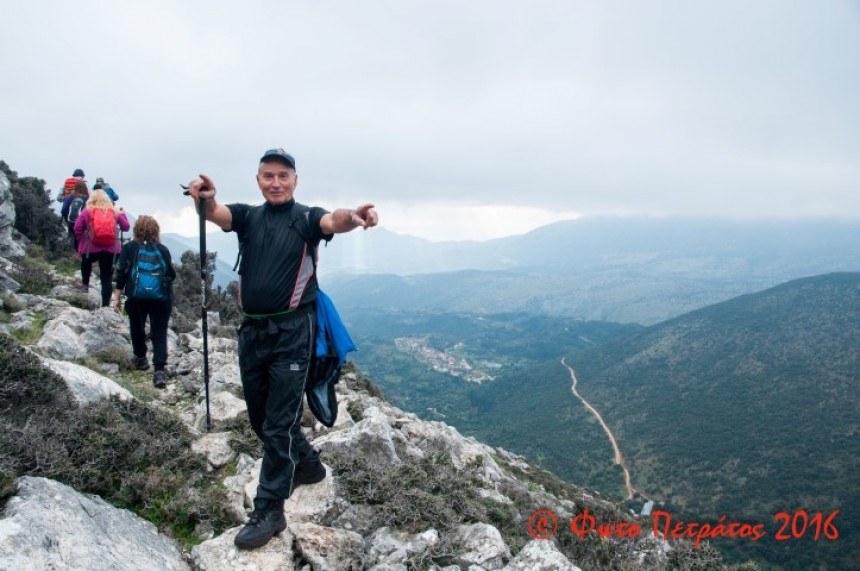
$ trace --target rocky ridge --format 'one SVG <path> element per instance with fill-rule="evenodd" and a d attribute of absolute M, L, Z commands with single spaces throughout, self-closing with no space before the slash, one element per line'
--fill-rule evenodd
<path fill-rule="evenodd" d="M 646 533 L 634 539 L 579 539 L 566 525 L 585 508 L 609 521 L 636 521 L 622 506 L 595 493 L 561 483 L 518 456 L 468 438 L 444 423 L 423 420 L 391 405 L 360 372 L 349 366 L 338 386 L 339 410 L 337 425 L 327 430 L 306 413 L 301 421 L 311 443 L 320 450 L 329 473 L 323 482 L 298 489 L 284 506 L 289 528 L 262 548 L 246 551 L 234 548 L 233 539 L 250 512 L 261 461 L 260 457 L 235 450 L 228 427 L 244 422 L 245 414 L 234 339 L 214 336 L 209 338 L 211 432 L 207 432 L 202 376 L 202 344 L 199 331 L 169 336 L 168 389 L 159 391 L 129 385 L 116 364 L 86 360 L 98 351 L 130 352 L 126 319 L 106 308 L 98 309 L 97 291 L 89 290 L 92 309 L 80 309 L 67 301 L 76 295 L 70 278 L 56 276 L 58 283 L 47 297 L 21 293 L 9 274 L 24 249 L 7 243 L 0 248 L 12 256 L 0 258 L 0 280 L 10 319 L 0 325 L 0 335 L 26 329 L 38 330 L 38 339 L 25 348 L 63 379 L 79 404 L 110 398 L 148 400 L 148 405 L 177 415 L 195 437 L 192 449 L 206 457 L 208 470 L 221 474 L 235 525 L 220 532 L 200 528 L 190 550 L 137 516 L 47 478 L 21 477 L 0 518 L 0 569 L 193 569 L 202 571 L 267 569 L 317 571 L 433 569 L 443 571 L 622 569 L 662 569 L 676 548 Z M 532 539 L 528 525 L 530 515 L 539 508 L 556 513 L 560 527 L 553 540 Z M 372 489 L 391 474 L 404 479 L 401 487 L 381 491 L 398 495 L 400 503 L 393 508 Z M 432 500 L 461 507 L 422 520 L 421 515 L 439 507 Z M 443 484 L 418 495 L 411 487 L 436 478 Z M 217 314 L 209 315 L 210 331 L 218 331 Z M 22 240 L 6 232 L 0 240 Z M 10 226 L 0 219 L 0 229 Z M 419 476 L 406 482 L 407 474 Z M 446 521 L 445 514 L 458 514 Z"/>

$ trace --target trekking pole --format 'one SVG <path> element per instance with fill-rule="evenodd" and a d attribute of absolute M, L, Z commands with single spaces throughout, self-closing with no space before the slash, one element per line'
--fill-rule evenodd
<path fill-rule="evenodd" d="M 203 345 L 203 370 L 206 405 L 206 429 L 208 433 L 211 429 L 209 386 L 208 336 L 207 304 L 206 283 L 206 273 L 207 257 L 206 253 L 205 214 L 205 198 L 198 197 L 200 252 L 201 297 L 202 307 L 201 313 L 202 321 L 201 325 Z M 180 185 L 186 190 L 184 194 L 189 195 L 190 193 L 184 185 Z M 204 186 L 201 190 L 205 190 Z"/>

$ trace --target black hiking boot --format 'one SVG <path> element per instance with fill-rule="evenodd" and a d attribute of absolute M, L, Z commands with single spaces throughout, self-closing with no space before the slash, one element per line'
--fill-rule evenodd
<path fill-rule="evenodd" d="M 267 501 L 255 500 L 255 509 L 247 523 L 234 539 L 234 544 L 238 547 L 244 549 L 251 549 L 265 545 L 271 538 L 280 534 L 286 527 L 286 521 L 283 511 L 283 500 L 266 502 Z"/>
<path fill-rule="evenodd" d="M 167 376 L 165 370 L 155 370 L 153 377 L 153 383 L 156 388 L 162 388 L 166 387 L 166 380 Z"/>
<path fill-rule="evenodd" d="M 327 472 L 325 466 L 318 459 L 314 461 L 299 464 L 296 469 L 293 478 L 293 489 L 303 485 L 308 485 L 317 483 L 323 480 L 326 476 Z"/>
<path fill-rule="evenodd" d="M 150 366 L 148 360 L 145 356 L 143 357 L 134 357 L 133 364 L 135 369 L 142 371 L 148 370 Z"/>

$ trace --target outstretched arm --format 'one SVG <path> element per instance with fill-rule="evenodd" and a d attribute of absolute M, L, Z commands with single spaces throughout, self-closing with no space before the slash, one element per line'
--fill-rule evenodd
<path fill-rule="evenodd" d="M 363 204 L 354 209 L 338 209 L 333 212 L 325 214 L 320 221 L 320 228 L 324 234 L 346 233 L 358 227 L 362 227 L 366 230 L 378 224 L 378 215 L 374 208 L 374 204 Z"/>
<path fill-rule="evenodd" d="M 188 186 L 188 194 L 195 200 L 195 207 L 199 214 L 199 198 L 205 199 L 205 219 L 212 222 L 224 230 L 229 231 L 232 227 L 232 214 L 228 207 L 218 203 L 215 199 L 216 189 L 213 181 L 206 174 L 200 174 L 199 177 L 191 181 Z"/>

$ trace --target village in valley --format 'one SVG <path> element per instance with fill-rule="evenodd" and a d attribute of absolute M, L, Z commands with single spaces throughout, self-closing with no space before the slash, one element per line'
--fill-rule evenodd
<path fill-rule="evenodd" d="M 435 371 L 449 374 L 469 382 L 480 383 L 494 380 L 495 377 L 484 371 L 474 367 L 464 358 L 430 347 L 426 339 L 411 337 L 400 337 L 395 339 L 395 346 L 397 350 L 411 355 L 420 362 L 427 364 Z M 482 364 L 488 368 L 501 368 L 501 364 L 486 362 Z M 454 351 L 463 345 L 459 343 L 453 347 Z"/>

